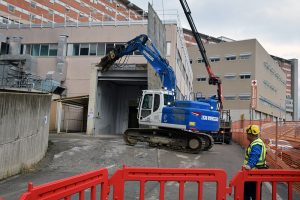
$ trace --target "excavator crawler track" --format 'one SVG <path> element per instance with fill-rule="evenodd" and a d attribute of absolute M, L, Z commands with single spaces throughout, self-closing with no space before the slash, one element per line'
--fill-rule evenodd
<path fill-rule="evenodd" d="M 209 135 L 204 133 L 187 131 L 178 129 L 159 128 L 155 129 L 149 128 L 134 128 L 130 129 L 127 129 L 124 134 L 124 140 L 127 145 L 133 146 L 139 142 L 148 143 L 150 147 L 154 147 L 163 149 L 196 154 L 202 151 L 206 151 L 212 148 L 214 143 L 213 138 Z"/>

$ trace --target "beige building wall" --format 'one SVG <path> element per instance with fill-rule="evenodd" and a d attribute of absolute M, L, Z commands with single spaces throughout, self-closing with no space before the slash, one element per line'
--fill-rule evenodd
<path fill-rule="evenodd" d="M 259 80 L 257 86 L 258 93 L 257 110 L 261 112 L 270 114 L 271 115 L 276 116 L 280 118 L 285 118 L 285 110 L 286 88 L 286 76 L 284 72 L 274 60 L 261 45 L 261 44 L 256 41 L 256 61 L 255 65 L 256 75 L 256 79 Z"/>
<path fill-rule="evenodd" d="M 250 119 L 251 80 L 257 80 L 258 83 L 257 88 L 257 107 L 252 116 L 253 119 L 263 119 L 272 116 L 283 117 L 280 111 L 275 105 L 282 106 L 284 112 L 285 93 L 286 89 L 284 84 L 279 82 L 275 75 L 280 76 L 284 82 L 285 81 L 284 74 L 278 65 L 259 43 L 258 41 L 254 39 L 240 41 L 228 42 L 210 44 L 206 44 L 205 46 L 212 69 L 215 74 L 220 77 L 222 81 L 224 100 L 224 109 L 230 109 L 233 120 L 238 120 L 243 115 L 246 119 Z M 192 64 L 192 68 L 194 73 L 193 84 L 195 93 L 200 92 L 206 97 L 216 94 L 217 87 L 208 85 L 208 75 L 205 68 L 204 63 L 201 63 L 201 56 L 196 45 L 188 48 Z M 266 62 L 275 70 L 273 75 L 271 71 L 267 71 L 264 66 Z M 262 101 L 267 99 L 271 100 L 272 106 L 264 101 Z M 268 83 L 274 87 L 273 90 L 265 84 Z M 200 58 L 200 64 L 198 61 Z"/>
<path fill-rule="evenodd" d="M 60 35 L 68 35 L 68 45 L 69 43 L 118 42 L 126 42 L 141 34 L 145 34 L 147 30 L 147 25 L 141 24 L 139 25 L 96 26 L 86 27 L 79 27 L 46 28 L 16 29 L 2 29 L 3 34 L 10 36 L 19 36 L 23 37 L 22 44 L 28 44 L 57 43 Z M 66 58 L 67 65 L 66 80 L 63 84 L 67 89 L 66 97 L 69 97 L 89 94 L 89 83 L 91 68 L 100 61 L 101 57 L 97 56 L 68 56 Z M 179 90 L 181 91 L 183 96 L 188 95 L 191 91 L 187 89 L 185 74 L 181 72 L 179 67 L 176 63 L 176 55 L 178 39 L 177 27 L 176 23 L 166 25 L 167 35 L 167 40 L 170 44 L 170 50 L 166 56 L 170 63 L 176 73 L 177 82 Z M 39 56 L 37 57 L 37 75 L 45 77 L 48 71 L 55 71 L 56 67 L 57 57 Z M 141 64 L 145 64 L 146 62 L 145 57 L 138 55 L 129 57 L 128 63 Z M 181 47 L 179 51 L 182 58 L 186 58 L 185 57 Z M 189 64 L 184 61 L 183 59 L 184 65 Z M 184 68 L 192 68 L 188 65 Z"/>
<path fill-rule="evenodd" d="M 116 25 L 112 25 L 77 27 L 45 28 L 14 28 L 2 29 L 3 33 L 8 36 L 19 36 L 23 38 L 22 42 L 25 46 L 28 44 L 57 44 L 61 35 L 68 35 L 67 44 L 82 43 L 88 44 L 91 43 L 124 43 L 141 34 L 147 33 L 147 24 L 144 22 L 137 22 L 131 25 L 116 22 Z M 167 44 L 168 42 L 166 57 L 173 68 L 175 72 L 177 81 L 177 88 L 182 93 L 177 95 L 182 99 L 189 96 L 192 90 L 192 72 L 187 53 L 183 44 L 185 44 L 183 36 L 177 26 L 177 22 L 166 24 Z M 100 62 L 101 56 L 74 56 L 70 54 L 67 48 L 65 60 L 65 69 L 61 70 L 66 73 L 64 76 L 67 78 L 61 83 L 66 89 L 64 96 L 69 97 L 73 97 L 85 95 L 89 95 L 92 89 L 97 86 L 90 84 L 91 74 L 94 70 L 96 64 Z M 57 64 L 59 60 L 58 56 L 35 56 L 37 63 L 37 75 L 45 78 L 49 71 L 59 71 Z M 126 121 L 129 116 L 124 116 L 117 120 L 123 120 L 121 129 L 116 126 L 115 128 L 105 128 L 106 125 L 92 125 L 90 130 L 99 127 L 98 130 L 108 130 L 122 130 L 127 126 Z M 146 59 L 140 55 L 131 55 L 126 63 L 130 64 L 141 65 L 146 65 Z M 104 114 L 96 112 L 99 105 L 95 105 L 91 112 L 89 108 L 87 112 L 92 114 L 85 117 L 99 120 Z M 127 113 L 128 105 L 122 105 L 119 110 Z M 71 116 L 66 113 L 56 112 L 61 114 L 60 120 L 64 120 L 64 116 Z M 114 96 L 112 90 L 109 90 L 111 97 L 119 98 L 119 96 Z M 75 125 L 67 128 L 70 130 L 76 130 Z M 116 119 L 112 116 L 108 124 L 112 124 L 112 120 Z M 139 88 L 132 87 L 136 94 Z M 96 100 L 92 102 L 96 104 L 101 103 Z M 101 93 L 97 87 L 96 94 Z M 63 130 L 63 121 L 61 124 L 61 130 Z M 119 92 L 120 88 L 117 88 L 115 92 Z M 107 91 L 103 89 L 103 94 Z M 133 91 L 128 91 L 129 94 Z M 119 104 L 119 102 L 114 103 Z"/>

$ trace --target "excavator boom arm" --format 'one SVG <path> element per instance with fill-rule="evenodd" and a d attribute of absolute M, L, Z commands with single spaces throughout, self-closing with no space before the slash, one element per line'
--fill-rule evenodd
<path fill-rule="evenodd" d="M 124 56 L 132 54 L 135 51 L 139 51 L 147 60 L 151 65 L 155 71 L 159 76 L 162 82 L 164 89 L 175 92 L 176 80 L 174 72 L 171 66 L 169 66 L 168 61 L 162 57 L 159 51 L 155 46 L 150 40 L 147 35 L 142 34 L 131 40 L 124 45 L 119 46 L 119 47 L 112 50 L 106 55 L 102 58 L 100 62 L 97 66 L 101 67 L 101 72 L 105 72 L 120 58 Z"/>

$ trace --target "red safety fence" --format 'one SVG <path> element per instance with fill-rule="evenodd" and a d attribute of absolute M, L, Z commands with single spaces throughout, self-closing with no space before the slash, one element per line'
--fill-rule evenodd
<path fill-rule="evenodd" d="M 191 169 L 169 168 L 128 168 L 124 167 L 123 169 L 120 169 L 115 172 L 109 181 L 110 185 L 113 186 L 113 200 L 124 200 L 124 190 L 125 182 L 130 181 L 140 181 L 140 186 L 139 199 L 144 200 L 145 188 L 146 182 L 151 181 L 155 181 L 159 182 L 160 187 L 159 196 L 157 199 L 163 200 L 165 196 L 165 186 L 167 182 L 175 181 L 179 183 L 179 195 L 178 200 L 184 200 L 184 190 L 185 182 L 194 182 L 198 184 L 198 199 L 201 200 L 203 193 L 203 182 L 216 182 L 216 200 L 225 200 L 227 191 L 226 188 L 226 172 L 221 169 Z"/>
<path fill-rule="evenodd" d="M 90 189 L 90 195 L 89 200 L 96 200 L 96 187 L 101 186 L 99 194 L 102 200 L 106 199 L 109 193 L 108 174 L 108 169 L 101 169 L 97 170 L 78 175 L 68 178 L 56 181 L 42 185 L 34 187 L 32 183 L 28 183 L 28 191 L 21 196 L 19 200 L 57 200 L 61 199 L 70 200 L 73 195 L 78 195 L 80 200 L 85 200 L 85 194 L 84 194 L 86 190 Z"/>
<path fill-rule="evenodd" d="M 277 183 L 282 182 L 283 182 L 287 183 L 288 187 L 288 200 L 292 200 L 293 191 L 292 188 L 292 183 L 295 183 L 300 182 L 300 170 L 278 170 L 263 169 L 259 170 L 242 170 L 238 172 L 235 176 L 230 182 L 230 187 L 234 187 L 234 199 L 237 200 L 243 200 L 244 198 L 244 183 L 247 182 L 256 182 L 256 200 L 260 200 L 261 194 L 261 183 L 265 182 L 269 182 L 272 183 L 272 200 L 276 200 L 277 198 Z"/>
<path fill-rule="evenodd" d="M 232 140 L 240 145 L 245 148 L 249 145 L 249 141 L 248 141 L 245 133 L 245 129 L 248 125 L 253 124 L 259 125 L 261 127 L 261 131 L 260 138 L 264 141 L 267 148 L 267 154 L 266 159 L 268 164 L 270 168 L 275 169 L 300 169 L 300 121 L 278 121 L 277 123 L 269 120 L 240 120 L 232 123 Z M 300 195 L 300 183 L 292 185 L 293 187 Z"/>
<path fill-rule="evenodd" d="M 203 169 L 169 168 L 129 168 L 124 166 L 123 168 L 118 170 L 108 180 L 108 173 L 107 169 L 102 169 L 86 173 L 39 186 L 34 187 L 29 183 L 28 191 L 21 196 L 19 200 L 69 200 L 74 197 L 79 200 L 83 200 L 86 198 L 84 194 L 87 190 L 90 190 L 90 195 L 87 199 L 93 200 L 98 199 L 105 200 L 110 199 L 109 192 L 113 189 L 112 200 L 124 200 L 125 188 L 126 182 L 135 181 L 139 181 L 139 200 L 145 200 L 145 186 L 147 182 L 155 181 L 159 183 L 159 197 L 155 198 L 162 200 L 165 198 L 165 187 L 168 182 L 179 182 L 179 188 L 178 199 L 183 200 L 185 195 L 185 182 L 192 182 L 197 183 L 197 199 L 200 200 L 203 198 L 203 187 L 204 183 L 216 183 L 216 200 L 226 200 L 226 196 L 234 194 L 234 200 L 243 200 L 244 190 L 244 182 L 253 181 L 259 185 L 263 182 L 271 182 L 273 187 L 272 192 L 272 200 L 276 200 L 276 183 L 281 182 L 286 182 L 288 190 L 288 200 L 292 200 L 292 183 L 300 181 L 300 170 L 240 170 L 230 182 L 229 188 L 227 185 L 227 177 L 226 172 L 222 169 Z M 260 200 L 260 186 L 257 190 L 257 200 Z M 101 185 L 97 197 L 96 186 Z M 72 196 L 77 194 L 78 198 Z"/>

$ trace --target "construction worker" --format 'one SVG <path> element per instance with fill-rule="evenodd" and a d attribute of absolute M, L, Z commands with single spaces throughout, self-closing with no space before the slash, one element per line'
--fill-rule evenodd
<path fill-rule="evenodd" d="M 259 138 L 260 130 L 259 126 L 255 125 L 249 125 L 246 129 L 247 138 L 250 143 L 247 149 L 246 150 L 245 155 L 244 166 L 246 170 L 257 169 L 265 169 L 267 168 L 266 161 L 266 148 L 263 141 Z M 244 196 L 244 200 L 255 200 L 256 198 L 256 182 L 245 182 Z"/>

